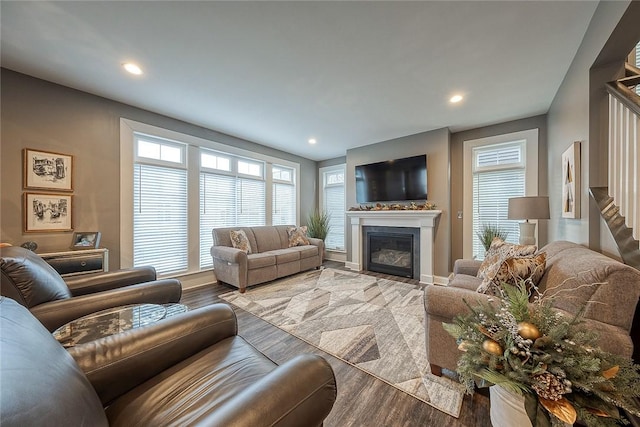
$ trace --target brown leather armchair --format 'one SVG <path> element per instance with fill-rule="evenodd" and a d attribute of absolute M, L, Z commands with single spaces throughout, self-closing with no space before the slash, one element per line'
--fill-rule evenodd
<path fill-rule="evenodd" d="M 65 350 L 26 308 L 7 298 L 0 296 L 0 417 L 3 427 L 35 425 L 140 426 L 234 426 L 238 427 L 287 426 L 320 426 L 330 412 L 336 397 L 335 377 L 329 364 L 320 356 L 302 355 L 278 366 L 238 335 L 234 311 L 226 304 L 216 304 L 165 319 L 155 324 L 118 334 Z"/>
<path fill-rule="evenodd" d="M 48 264 L 34 252 L 21 247 L 12 246 L 0 248 L 0 295 L 6 296 L 15 300 L 29 309 L 45 326 L 50 332 L 74 319 L 105 309 L 135 303 L 167 303 L 178 302 L 181 297 L 181 283 L 175 279 L 156 280 L 156 271 L 151 267 L 145 267 L 73 277 L 65 280 Z"/>

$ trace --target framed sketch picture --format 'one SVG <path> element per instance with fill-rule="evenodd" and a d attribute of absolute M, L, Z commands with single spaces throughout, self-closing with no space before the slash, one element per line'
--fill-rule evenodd
<path fill-rule="evenodd" d="M 72 231 L 72 196 L 67 194 L 47 194 L 25 193 L 24 198 L 24 232 L 49 232 Z"/>
<path fill-rule="evenodd" d="M 100 243 L 101 233 L 96 231 L 90 231 L 88 232 L 74 232 L 71 244 L 71 249 L 77 250 L 86 249 L 91 249 L 98 248 Z"/>
<path fill-rule="evenodd" d="M 580 161 L 581 155 L 580 146 L 580 142 L 574 142 L 562 155 L 562 218 L 580 218 L 580 199 L 581 191 L 580 178 L 581 174 L 580 169 Z"/>
<path fill-rule="evenodd" d="M 52 190 L 61 191 L 72 191 L 73 156 L 57 153 L 28 149 L 24 149 L 24 185 L 25 189 Z"/>

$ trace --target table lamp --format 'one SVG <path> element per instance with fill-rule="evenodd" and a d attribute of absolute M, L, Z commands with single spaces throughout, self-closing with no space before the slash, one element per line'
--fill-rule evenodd
<path fill-rule="evenodd" d="M 526 197 L 518 197 L 508 199 L 508 219 L 523 219 L 526 221 L 519 223 L 520 231 L 520 244 L 532 245 L 536 243 L 535 234 L 536 223 L 530 223 L 529 219 L 550 219 L 549 204 L 549 198 L 546 196 L 528 196 Z"/>

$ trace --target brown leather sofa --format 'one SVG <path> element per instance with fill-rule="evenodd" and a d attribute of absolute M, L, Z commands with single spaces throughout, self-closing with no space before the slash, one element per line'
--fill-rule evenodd
<path fill-rule="evenodd" d="M 289 240 L 287 229 L 295 226 L 289 225 L 274 226 L 244 227 L 218 228 L 212 230 L 213 245 L 210 251 L 214 264 L 214 272 L 218 281 L 233 285 L 243 292 L 250 286 L 270 281 L 296 273 L 320 267 L 323 261 L 324 253 L 324 243 L 321 239 L 309 238 L 309 245 L 289 247 Z M 230 231 L 244 230 L 253 252 L 248 254 L 241 250 L 233 247 L 230 235 Z"/>
<path fill-rule="evenodd" d="M 552 304 L 559 312 L 572 317 L 584 308 L 583 315 L 586 327 L 598 333 L 600 346 L 603 350 L 626 357 L 632 357 L 634 346 L 630 333 L 640 293 L 640 271 L 576 243 L 564 241 L 556 241 L 548 244 L 538 251 L 546 253 L 546 269 L 538 285 L 545 298 L 554 296 Z M 467 303 L 473 306 L 482 303 L 487 303 L 489 296 L 476 291 L 482 280 L 475 276 L 482 262 L 472 260 L 457 260 L 454 266 L 454 276 L 447 286 L 430 285 L 425 288 L 424 301 L 426 315 L 425 322 L 427 358 L 434 373 L 439 373 L 441 367 L 455 372 L 460 353 L 454 338 L 443 329 L 442 323 L 452 323 L 456 316 L 468 313 Z"/>
<path fill-rule="evenodd" d="M 181 297 L 181 283 L 175 279 L 156 280 L 156 273 L 152 266 L 72 277 L 65 280 L 48 264 L 40 256 L 22 247 L 10 246 L 0 248 L 0 295 L 6 296 L 15 300 L 29 309 L 51 332 L 70 321 L 91 313 L 110 308 L 135 303 L 165 303 L 178 302 Z"/>
<path fill-rule="evenodd" d="M 287 426 L 320 426 L 330 412 L 336 397 L 336 384 L 332 369 L 322 357 L 311 355 L 302 355 L 278 366 L 237 335 L 237 324 L 233 310 L 225 304 L 216 304 L 171 317 L 152 325 L 128 331 L 65 350 L 25 307 L 6 297 L 0 297 L 0 417 L 3 427 L 44 425 L 61 426 L 234 426 L 238 427 Z"/>

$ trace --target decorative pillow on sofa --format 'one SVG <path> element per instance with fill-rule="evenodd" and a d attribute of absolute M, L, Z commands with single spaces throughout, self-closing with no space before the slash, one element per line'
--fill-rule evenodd
<path fill-rule="evenodd" d="M 234 248 L 242 250 L 248 254 L 252 254 L 252 249 L 246 233 L 242 230 L 235 231 L 231 230 L 230 233 L 230 237 L 232 244 Z"/>
<path fill-rule="evenodd" d="M 504 240 L 498 237 L 495 237 L 485 255 L 485 257 L 477 273 L 477 277 L 484 280 L 492 281 L 497 273 L 502 264 L 507 258 L 514 257 L 520 257 L 532 255 L 536 252 L 537 248 L 535 245 L 517 245 L 505 242 Z"/>
<path fill-rule="evenodd" d="M 510 257 L 504 260 L 501 264 L 492 280 L 485 279 L 478 288 L 478 292 L 488 294 L 499 295 L 505 286 L 516 286 L 519 282 L 524 281 L 528 289 L 532 286 L 537 285 L 544 273 L 546 266 L 546 253 L 542 252 L 536 255 L 523 257 Z"/>
<path fill-rule="evenodd" d="M 307 226 L 302 226 L 300 227 L 291 227 L 287 229 L 289 240 L 289 247 L 308 245 L 311 244 L 306 235 L 307 231 Z"/>

